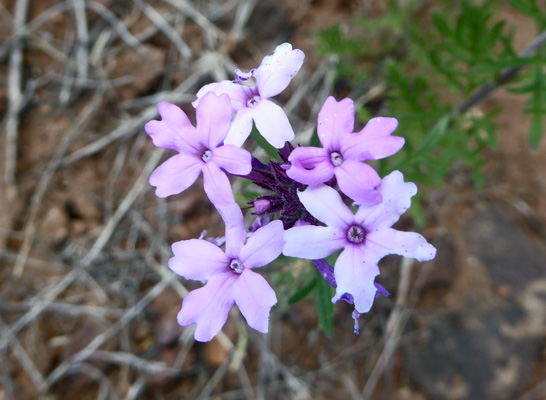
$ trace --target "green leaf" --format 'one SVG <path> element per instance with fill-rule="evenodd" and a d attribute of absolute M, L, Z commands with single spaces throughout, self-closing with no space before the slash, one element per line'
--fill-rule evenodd
<path fill-rule="evenodd" d="M 317 284 L 316 299 L 317 310 L 319 318 L 320 327 L 327 336 L 331 336 L 333 332 L 334 316 L 334 306 L 331 300 L 334 294 L 334 290 L 319 273 L 315 268 L 316 280 Z"/>
<path fill-rule="evenodd" d="M 538 145 L 542 137 L 543 133 L 544 126 L 543 121 L 543 114 L 534 114 L 533 116 L 529 133 L 529 144 L 535 151 L 538 147 Z"/>
<path fill-rule="evenodd" d="M 309 146 L 314 147 L 322 147 L 322 145 L 320 141 L 318 136 L 317 129 L 315 128 L 312 135 L 310 139 Z"/>
<path fill-rule="evenodd" d="M 432 15 L 433 19 L 433 23 L 436 28 L 440 33 L 446 37 L 451 37 L 452 35 L 452 31 L 449 27 L 447 20 L 440 15 L 436 13 Z"/>
<path fill-rule="evenodd" d="M 293 304 L 298 302 L 308 295 L 312 290 L 316 287 L 318 278 L 314 277 L 312 280 L 307 283 L 300 289 L 297 292 L 290 296 L 288 300 L 289 304 Z"/>
<path fill-rule="evenodd" d="M 255 125 L 253 123 L 253 127 L 250 136 L 258 145 L 260 147 L 266 151 L 266 152 L 275 159 L 279 158 L 278 157 L 278 150 L 266 141 L 266 140 L 259 132 Z"/>

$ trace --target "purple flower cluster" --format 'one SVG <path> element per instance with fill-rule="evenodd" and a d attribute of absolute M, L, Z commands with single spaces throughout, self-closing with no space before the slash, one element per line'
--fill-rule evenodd
<path fill-rule="evenodd" d="M 181 193 L 194 183 L 202 172 L 205 192 L 226 223 L 225 240 L 218 242 L 201 239 L 182 240 L 172 245 L 174 257 L 169 260 L 169 268 L 186 279 L 207 282 L 204 286 L 189 293 L 184 300 L 177 320 L 183 326 L 196 324 L 195 339 L 208 342 L 222 329 L 232 305 L 236 304 L 250 326 L 259 332 L 268 333 L 270 308 L 278 302 L 275 293 L 265 279 L 253 270 L 271 263 L 281 255 L 313 260 L 321 275 L 337 290 L 332 301 L 344 300 L 354 305 L 355 332 L 358 332 L 358 317 L 371 309 L 375 296 L 389 293 L 374 280 L 379 273 L 378 261 L 390 253 L 425 261 L 435 258 L 436 250 L 420 234 L 395 230 L 392 226 L 408 208 L 417 188 L 412 182 L 405 182 L 401 172 L 395 171 L 382 179 L 366 161 L 388 157 L 400 150 L 404 143 L 403 137 L 391 136 L 398 124 L 395 118 L 372 118 L 360 132 L 354 132 L 355 103 L 347 98 L 337 102 L 332 96 L 327 99 L 318 116 L 317 134 L 322 147 L 294 147 L 288 142 L 294 139 L 294 132 L 283 109 L 269 99 L 283 91 L 303 65 L 304 53 L 285 43 L 278 46 L 272 55 L 265 57 L 260 66 L 247 73 L 236 70 L 234 80 L 208 84 L 197 92 L 195 128 L 181 108 L 166 102 L 157 105 L 162 120 L 147 122 L 145 129 L 156 146 L 178 152 L 153 171 L 149 183 L 156 187 L 156 196 L 163 197 Z M 227 174 L 249 180 L 266 192 L 250 202 L 256 218 L 247 232 L 242 211 L 236 202 Z M 263 137 L 279 151 L 279 160 L 264 164 L 241 147 L 250 135 L 253 124 Z M 341 250 L 333 269 L 323 259 Z M 359 206 L 355 214 L 350 205 Z"/>

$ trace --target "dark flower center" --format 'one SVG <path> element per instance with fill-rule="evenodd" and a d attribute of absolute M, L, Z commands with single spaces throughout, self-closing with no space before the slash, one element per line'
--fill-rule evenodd
<path fill-rule="evenodd" d="M 347 234 L 347 240 L 352 243 L 359 244 L 363 242 L 365 240 L 366 236 L 366 231 L 361 226 L 357 225 L 353 225 L 348 229 Z"/>
<path fill-rule="evenodd" d="M 252 107 L 259 103 L 261 101 L 261 97 L 259 95 L 255 95 L 247 101 L 247 107 Z"/>
<path fill-rule="evenodd" d="M 344 159 L 341 153 L 334 151 L 335 152 L 331 152 L 330 155 L 331 162 L 335 168 L 339 166 L 343 163 Z"/>
<path fill-rule="evenodd" d="M 205 163 L 211 160 L 212 156 L 212 151 L 208 149 L 203 153 L 202 158 L 202 159 Z"/>
<path fill-rule="evenodd" d="M 240 260 L 236 259 L 232 259 L 229 265 L 229 266 L 231 270 L 237 274 L 241 274 L 242 273 L 244 268 L 243 265 Z"/>

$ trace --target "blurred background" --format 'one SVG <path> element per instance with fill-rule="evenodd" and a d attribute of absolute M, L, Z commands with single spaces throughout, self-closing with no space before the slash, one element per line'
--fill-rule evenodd
<path fill-rule="evenodd" d="M 542 2 L 531 0 L 486 1 L 408 0 L 260 0 L 3 0 L 0 4 L 0 264 L 0 399 L 394 399 L 399 400 L 454 399 L 546 400 L 546 140 L 541 140 L 546 98 L 545 51 L 546 11 Z M 184 194 L 164 200 L 156 198 L 147 180 L 154 168 L 170 154 L 154 148 L 142 126 L 158 116 L 155 105 L 162 100 L 177 104 L 194 119 L 192 102 L 201 85 L 232 77 L 236 67 L 248 71 L 285 40 L 306 53 L 304 66 L 286 91 L 277 97 L 297 132 L 295 143 L 307 144 L 312 136 L 318 112 L 327 96 L 355 99 L 359 128 L 375 115 L 395 117 L 401 122 L 396 134 L 406 138 L 406 148 L 395 157 L 374 165 L 382 175 L 399 168 L 421 191 L 396 228 L 421 232 L 439 251 L 434 261 L 423 264 L 397 257 L 383 259 L 379 281 L 392 295 L 377 300 L 370 313 L 361 318 L 360 335 L 354 335 L 350 306 L 321 304 L 320 290 L 305 285 L 314 275 L 312 264 L 283 258 L 263 271 L 277 292 L 279 303 L 272 311 L 269 336 L 251 331 L 235 308 L 221 334 L 208 344 L 194 342 L 193 327 L 179 328 L 176 319 L 184 295 L 200 284 L 179 278 L 166 267 L 172 242 L 198 237 L 204 229 L 212 236 L 224 235 L 221 219 L 204 195 L 200 181 Z"/>

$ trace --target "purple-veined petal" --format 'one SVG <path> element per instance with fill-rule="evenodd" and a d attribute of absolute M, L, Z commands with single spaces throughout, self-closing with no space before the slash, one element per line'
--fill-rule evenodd
<path fill-rule="evenodd" d="M 252 129 L 252 113 L 251 109 L 247 108 L 240 108 L 233 120 L 230 128 L 224 142 L 226 145 L 229 144 L 241 147 L 250 134 Z"/>
<path fill-rule="evenodd" d="M 318 115 L 317 133 L 320 141 L 325 149 L 329 151 L 339 151 L 341 146 L 340 139 L 345 133 L 352 133 L 354 128 L 354 122 L 355 110 L 353 101 L 348 97 L 338 102 L 331 96 L 327 98 Z"/>
<path fill-rule="evenodd" d="M 195 155 L 200 152 L 200 147 L 197 135 L 193 126 L 184 112 L 177 106 L 168 102 L 160 102 L 157 107 L 162 120 L 160 121 L 154 120 L 150 121 L 144 126 L 147 133 L 152 139 L 155 146 L 162 148 L 176 150 L 180 152 L 184 152 Z"/>
<path fill-rule="evenodd" d="M 227 80 L 220 82 L 208 84 L 202 87 L 197 93 L 197 99 L 191 104 L 196 108 L 206 93 L 212 92 L 218 95 L 223 94 L 227 94 L 231 100 L 232 112 L 233 113 L 237 112 L 240 108 L 246 107 L 249 99 L 250 88 Z"/>
<path fill-rule="evenodd" d="M 178 194 L 185 190 L 195 182 L 203 167 L 203 162 L 193 156 L 182 154 L 178 154 L 168 159 L 154 170 L 149 179 L 149 183 L 156 188 L 156 196 L 163 198 L 172 195 Z"/>
<path fill-rule="evenodd" d="M 395 118 L 378 117 L 370 120 L 360 133 L 351 134 L 346 136 L 341 144 L 342 151 L 345 157 L 360 161 L 381 159 L 392 155 L 399 151 L 403 146 L 405 141 L 403 137 L 391 136 L 392 132 L 396 129 L 398 122 Z"/>
<path fill-rule="evenodd" d="M 232 119 L 232 115 L 229 96 L 226 94 L 217 95 L 209 92 L 202 97 L 196 109 L 196 117 L 197 123 L 196 128 L 203 142 L 206 143 L 209 149 L 213 149 L 222 143 L 228 132 Z"/>
<path fill-rule="evenodd" d="M 290 43 L 283 43 L 276 48 L 273 54 L 265 57 L 259 67 L 255 70 L 254 75 L 261 98 L 267 98 L 275 96 L 284 90 L 289 84 L 292 79 L 299 71 L 303 63 L 305 55 L 301 50 L 293 49 Z"/>
<path fill-rule="evenodd" d="M 369 165 L 349 159 L 344 161 L 341 165 L 335 168 L 335 174 L 339 188 L 342 192 L 353 200 L 358 204 L 378 204 L 381 200 L 381 193 L 375 188 L 381 184 L 381 179 L 375 170 Z"/>
<path fill-rule="evenodd" d="M 296 147 L 289 156 L 289 159 L 291 166 L 286 173 L 292 179 L 298 182 L 308 185 L 316 185 L 330 180 L 334 175 L 334 168 L 325 149 L 312 147 Z"/>
<path fill-rule="evenodd" d="M 366 238 L 366 248 L 378 253 L 381 252 L 384 256 L 390 254 L 395 254 L 416 259 L 419 261 L 430 261 L 435 257 L 436 253 L 435 247 L 428 243 L 422 235 L 414 232 L 406 232 L 400 231 L 390 228 L 385 228 L 370 231 Z"/>
<path fill-rule="evenodd" d="M 250 108 L 256 127 L 262 136 L 273 146 L 277 148 L 282 148 L 285 144 L 285 142 L 293 140 L 295 135 L 294 132 L 286 115 L 281 107 L 266 99 L 262 99 L 258 104 Z"/>
<path fill-rule="evenodd" d="M 285 244 L 283 224 L 280 220 L 270 222 L 265 226 L 260 228 L 249 237 L 245 246 L 241 249 L 240 258 L 245 268 L 250 269 L 261 267 L 266 265 L 275 260 L 281 253 Z"/>
<path fill-rule="evenodd" d="M 341 253 L 335 263 L 334 272 L 337 285 L 336 293 L 332 301 L 337 302 L 346 293 L 352 295 L 356 310 L 360 313 L 365 313 L 369 311 L 373 303 L 377 289 L 374 283 L 375 278 L 379 273 L 379 269 L 377 265 L 378 259 L 378 254 L 368 250 L 367 245 L 365 248 L 360 246 L 348 245 Z"/>
<path fill-rule="evenodd" d="M 378 228 L 391 227 L 411 205 L 411 197 L 417 193 L 417 188 L 415 184 L 411 182 L 404 182 L 402 173 L 399 171 L 394 171 L 383 179 L 378 189 L 382 196 L 382 201 L 378 204 L 370 206 L 364 205 L 360 206 L 355 216 L 355 220 L 371 229 Z"/>
<path fill-rule="evenodd" d="M 325 227 L 309 225 L 291 228 L 284 232 L 284 238 L 286 242 L 282 252 L 285 256 L 296 257 L 313 260 L 327 257 L 336 251 L 344 247 L 347 243 L 346 236 L 346 232 L 342 229 L 335 227 Z"/>
<path fill-rule="evenodd" d="M 323 278 L 334 288 L 338 287 L 337 286 L 337 285 L 334 274 L 334 269 L 323 259 L 316 259 L 318 260 L 313 260 L 314 265 Z M 353 304 L 355 303 L 350 303 Z"/>
<path fill-rule="evenodd" d="M 326 185 L 309 186 L 304 192 L 298 192 L 298 196 L 301 202 L 309 213 L 322 222 L 329 226 L 333 226 L 345 229 L 354 222 L 354 214 L 344 203 L 338 192 L 334 189 Z"/>
<path fill-rule="evenodd" d="M 209 199 L 216 208 L 223 207 L 235 202 L 230 182 L 225 173 L 215 164 L 211 162 L 203 164 L 204 189 Z"/>
<path fill-rule="evenodd" d="M 212 154 L 212 161 L 219 167 L 232 174 L 239 175 L 246 175 L 250 173 L 252 169 L 251 162 L 251 156 L 248 151 L 239 147 L 232 145 L 224 145 L 213 149 Z"/>
<path fill-rule="evenodd" d="M 172 246 L 174 256 L 170 259 L 168 264 L 169 268 L 179 275 L 187 279 L 202 281 L 207 281 L 213 276 L 219 273 L 226 272 L 229 267 L 229 259 L 219 247 L 212 243 L 205 240 L 192 239 L 176 242 Z"/>
<path fill-rule="evenodd" d="M 247 322 L 250 327 L 262 333 L 268 333 L 270 308 L 278 302 L 274 291 L 262 276 L 250 270 L 244 270 L 234 284 L 233 289 L 234 298 L 236 303 Z"/>
<path fill-rule="evenodd" d="M 182 306 L 177 318 L 180 326 L 188 326 L 196 323 L 195 337 L 196 341 L 205 342 L 209 341 L 220 332 L 227 319 L 229 311 L 234 303 L 233 286 L 237 278 L 234 273 L 229 272 L 212 277 L 204 287 L 192 291 L 186 295 L 183 301 Z"/>

